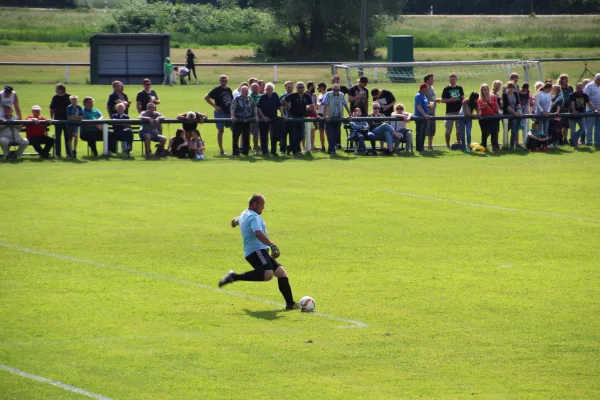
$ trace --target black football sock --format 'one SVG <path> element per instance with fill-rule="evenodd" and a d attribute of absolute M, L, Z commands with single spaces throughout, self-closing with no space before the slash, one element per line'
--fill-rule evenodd
<path fill-rule="evenodd" d="M 264 270 L 253 270 L 240 274 L 234 274 L 233 277 L 233 281 L 263 281 L 264 279 Z"/>
<path fill-rule="evenodd" d="M 291 288 L 290 286 L 288 277 L 284 277 L 282 278 L 278 278 L 278 287 L 286 302 L 286 304 L 293 304 L 294 302 Z"/>

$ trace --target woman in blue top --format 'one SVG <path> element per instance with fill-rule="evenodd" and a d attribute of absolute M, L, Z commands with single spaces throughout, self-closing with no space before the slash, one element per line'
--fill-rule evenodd
<path fill-rule="evenodd" d="M 93 156 L 98 156 L 98 150 L 97 152 L 96 141 L 103 141 L 103 127 L 101 123 L 97 125 L 82 125 L 81 139 L 88 142 L 88 144 L 92 152 Z M 102 113 L 98 109 L 94 108 L 94 99 L 91 97 L 86 97 L 83 102 L 84 106 L 83 113 L 83 120 L 104 120 Z"/>

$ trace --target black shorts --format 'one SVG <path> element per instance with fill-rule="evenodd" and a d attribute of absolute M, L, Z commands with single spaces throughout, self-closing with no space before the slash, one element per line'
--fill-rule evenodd
<path fill-rule="evenodd" d="M 271 257 L 267 250 L 263 249 L 264 250 L 259 250 L 252 253 L 245 258 L 250 265 L 255 269 L 270 270 L 274 271 L 281 266 L 276 260 Z"/>

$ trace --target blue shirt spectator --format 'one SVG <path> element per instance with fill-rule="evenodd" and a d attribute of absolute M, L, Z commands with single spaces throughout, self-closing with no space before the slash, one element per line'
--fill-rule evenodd
<path fill-rule="evenodd" d="M 429 100 L 428 102 L 427 97 L 424 93 L 418 92 L 415 97 L 414 102 L 414 116 L 420 117 L 424 115 L 420 112 L 420 111 L 417 106 L 420 105 L 423 110 L 427 115 L 429 112 Z"/>

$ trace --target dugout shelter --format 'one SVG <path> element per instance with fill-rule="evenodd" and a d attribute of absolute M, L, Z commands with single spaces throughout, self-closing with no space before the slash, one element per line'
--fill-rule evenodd
<path fill-rule="evenodd" d="M 139 84 L 144 78 L 148 78 L 157 83 L 163 82 L 163 65 L 165 58 L 170 56 L 170 34 L 98 34 L 90 37 L 90 83 L 95 84 L 109 84 L 118 79 L 125 84 Z"/>

